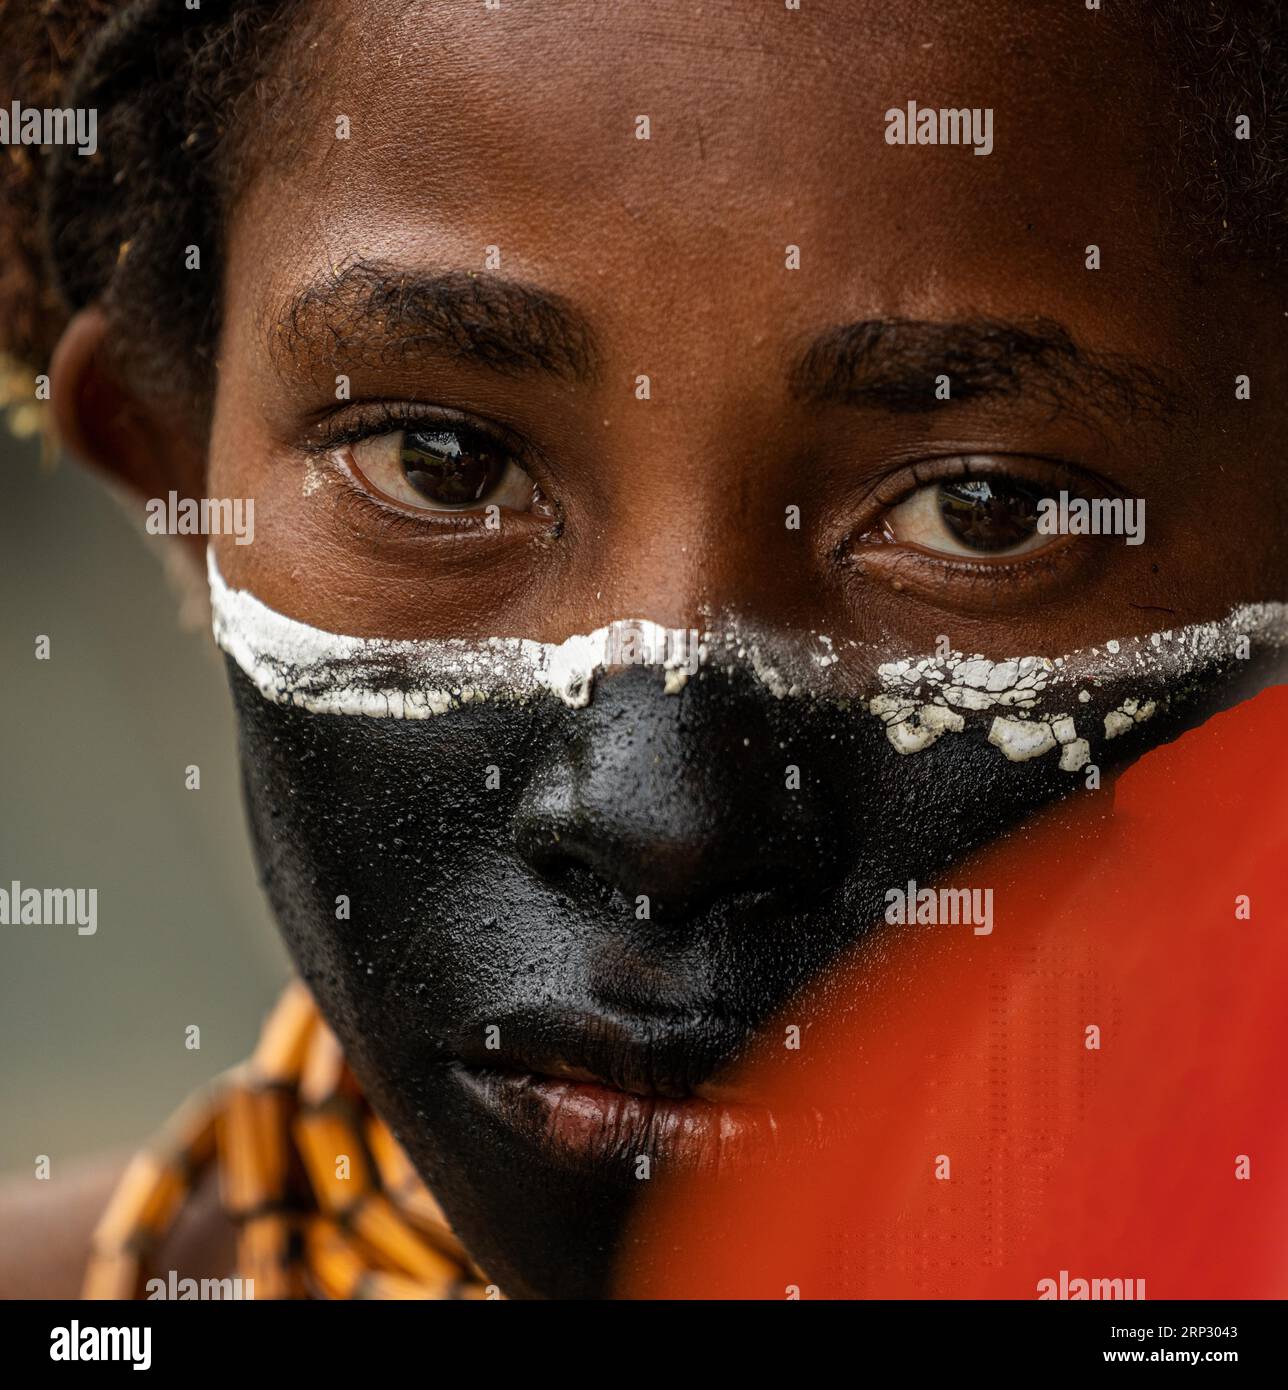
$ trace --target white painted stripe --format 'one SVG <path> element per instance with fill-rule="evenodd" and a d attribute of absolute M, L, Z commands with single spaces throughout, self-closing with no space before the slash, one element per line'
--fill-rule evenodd
<path fill-rule="evenodd" d="M 718 633 L 668 628 L 646 619 L 623 619 L 555 644 L 514 637 L 404 640 L 355 637 L 323 631 L 270 609 L 249 591 L 230 589 L 223 581 L 211 548 L 207 557 L 215 639 L 267 699 L 319 713 L 412 719 L 431 718 L 459 705 L 489 699 L 523 700 L 549 691 L 573 709 L 589 704 L 598 674 L 630 663 L 658 669 L 665 692 L 677 694 L 691 675 L 708 664 L 745 667 L 776 697 L 858 698 L 884 723 L 889 741 L 899 753 L 915 753 L 982 718 L 988 722 L 988 740 L 1007 758 L 1019 762 L 1060 749 L 1060 767 L 1074 773 L 1091 760 L 1089 738 L 1113 738 L 1152 717 L 1159 706 L 1159 693 L 1260 649 L 1288 647 L 1288 605 L 1276 601 L 1235 607 L 1224 619 L 1108 641 L 1058 657 L 1030 655 L 997 660 L 957 652 L 879 662 L 873 645 L 835 644 L 828 636 L 752 635 L 747 625 L 731 622 Z M 1123 700 L 1103 721 L 1087 717 L 1092 690 L 1108 682 L 1139 682 L 1140 696 Z"/>

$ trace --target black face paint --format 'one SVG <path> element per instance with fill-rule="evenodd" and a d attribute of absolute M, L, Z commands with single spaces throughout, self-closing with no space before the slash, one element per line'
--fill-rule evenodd
<path fill-rule="evenodd" d="M 624 1226 L 642 1181 L 687 1164 L 734 1165 L 765 1124 L 764 1112 L 725 1093 L 725 1074 L 765 1024 L 851 946 L 867 971 L 880 971 L 893 930 L 882 917 L 888 890 L 949 877 L 949 868 L 1053 799 L 1082 788 L 1092 738 L 1099 775 L 1195 721 L 1238 685 L 1253 686 L 1282 648 L 1285 612 L 1276 604 L 1239 610 L 1226 620 L 1059 657 L 993 662 L 956 653 L 879 665 L 870 649 L 834 653 L 828 639 L 668 633 L 649 624 L 620 624 L 551 648 L 517 640 L 398 642 L 324 634 L 225 587 L 211 561 L 215 632 L 226 653 L 240 720 L 247 801 L 264 880 L 293 954 L 373 1104 L 402 1143 L 476 1260 L 511 1296 L 609 1293 Z M 833 997 L 811 988 L 808 1009 L 846 1009 L 862 1002 Z"/>
<path fill-rule="evenodd" d="M 950 866 L 1050 801 L 1085 787 L 1051 756 L 1012 761 L 989 741 L 990 719 L 968 720 L 908 757 L 865 699 L 782 698 L 743 665 L 699 669 L 673 694 L 651 666 L 598 672 L 589 703 L 578 709 L 549 691 L 463 702 L 438 717 L 397 719 L 319 712 L 290 702 L 326 690 L 325 664 L 279 663 L 270 699 L 246 648 L 223 632 L 240 725 L 247 802 L 263 879 L 293 955 L 372 1103 L 404 1146 L 476 1260 L 509 1296 L 594 1296 L 610 1293 L 624 1223 L 640 1191 L 639 1158 L 658 1176 L 672 1164 L 729 1161 L 738 1143 L 712 1141 L 709 1104 L 692 1098 L 746 1049 L 753 1034 L 850 946 L 881 969 L 888 889 L 943 879 Z M 1253 663 L 1221 659 L 1182 689 L 1111 678 L 1089 688 L 1077 714 L 1081 728 L 1157 694 L 1146 732 L 1134 727 L 1096 751 L 1105 772 L 1197 721 L 1223 696 L 1264 678 Z M 610 1113 L 578 1106 L 577 1084 L 594 1077 L 627 1093 Z M 362 658 L 367 678 L 377 666 L 383 687 L 414 684 L 393 650 Z M 353 657 L 335 662 L 334 685 L 353 683 Z"/>

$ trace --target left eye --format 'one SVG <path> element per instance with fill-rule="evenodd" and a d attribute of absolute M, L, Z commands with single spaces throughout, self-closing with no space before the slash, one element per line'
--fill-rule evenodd
<path fill-rule="evenodd" d="M 492 504 L 518 513 L 532 509 L 536 492 L 533 480 L 501 446 L 478 431 L 456 426 L 433 426 L 389 432 L 363 439 L 349 446 L 353 465 L 374 491 L 403 506 L 426 511 L 466 511 Z"/>
<path fill-rule="evenodd" d="M 1051 538 L 1038 530 L 1040 502 L 1049 490 L 1012 477 L 946 480 L 923 486 L 885 514 L 884 528 L 888 539 L 951 555 L 968 556 L 1006 556 L 1023 554 L 1048 544 Z"/>

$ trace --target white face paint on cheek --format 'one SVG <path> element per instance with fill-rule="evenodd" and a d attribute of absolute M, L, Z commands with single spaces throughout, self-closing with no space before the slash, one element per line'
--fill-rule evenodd
<path fill-rule="evenodd" d="M 889 741 L 901 754 L 922 751 L 947 733 L 959 733 L 981 715 L 989 718 L 988 741 L 1011 761 L 1026 761 L 1060 749 L 1060 769 L 1076 773 L 1091 760 L 1091 738 L 1113 739 L 1154 717 L 1169 695 L 1128 697 L 1101 718 L 1086 709 L 1099 686 L 1118 688 L 1135 681 L 1145 690 L 1180 693 L 1204 677 L 1263 650 L 1288 648 L 1288 604 L 1269 602 L 1236 607 L 1221 620 L 1119 639 L 1054 658 L 1027 656 L 997 661 L 961 652 L 883 663 L 876 672 L 884 690 L 869 701 L 869 711 L 884 721 Z"/>
<path fill-rule="evenodd" d="M 844 648 L 863 675 L 847 669 L 831 638 L 813 632 L 807 639 L 755 632 L 748 624 L 729 622 L 718 632 L 667 628 L 648 620 L 621 620 L 553 645 L 522 638 L 396 640 L 354 637 L 322 631 L 269 608 L 248 591 L 228 588 L 210 550 L 208 564 L 215 640 L 267 699 L 318 713 L 405 719 L 431 718 L 463 704 L 492 699 L 522 700 L 551 692 L 573 709 L 589 705 L 598 673 L 634 664 L 657 669 L 666 695 L 678 694 L 697 670 L 707 665 L 748 670 L 775 698 L 856 699 L 884 723 L 888 740 L 900 754 L 912 754 L 985 719 L 988 742 L 1010 761 L 1025 761 L 1059 750 L 1059 767 L 1076 773 L 1091 760 L 1091 739 L 1114 738 L 1151 718 L 1160 705 L 1153 697 L 1127 698 L 1102 718 L 1087 707 L 1099 686 L 1137 680 L 1147 688 L 1181 684 L 1259 648 L 1288 646 L 1288 604 L 1243 605 L 1219 621 L 1116 640 L 1059 657 L 1023 656 L 998 661 L 958 652 L 874 664 L 874 650 L 851 642 Z"/>

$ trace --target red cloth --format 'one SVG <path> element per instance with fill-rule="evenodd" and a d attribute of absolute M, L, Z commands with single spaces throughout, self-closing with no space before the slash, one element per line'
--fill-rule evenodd
<path fill-rule="evenodd" d="M 943 876 L 945 884 L 995 888 L 993 934 L 975 937 L 969 926 L 909 928 L 875 972 L 851 965 L 842 992 L 859 1004 L 806 1031 L 801 1052 L 775 1058 L 767 1086 L 826 1109 L 844 1101 L 864 1116 L 858 1139 L 799 1174 L 767 1169 L 745 1183 L 660 1180 L 638 1228 L 648 1260 L 632 1259 L 626 1288 L 637 1295 L 785 1297 L 794 1285 L 802 1297 L 1037 1298 L 1042 1279 L 1143 1279 L 1148 1298 L 1288 1297 L 1288 687 L 1275 687 L 1145 756 L 1108 789 L 1053 808 L 1007 841 Z M 1098 1051 L 1085 1045 L 1092 1024 L 1101 1030 Z"/>

